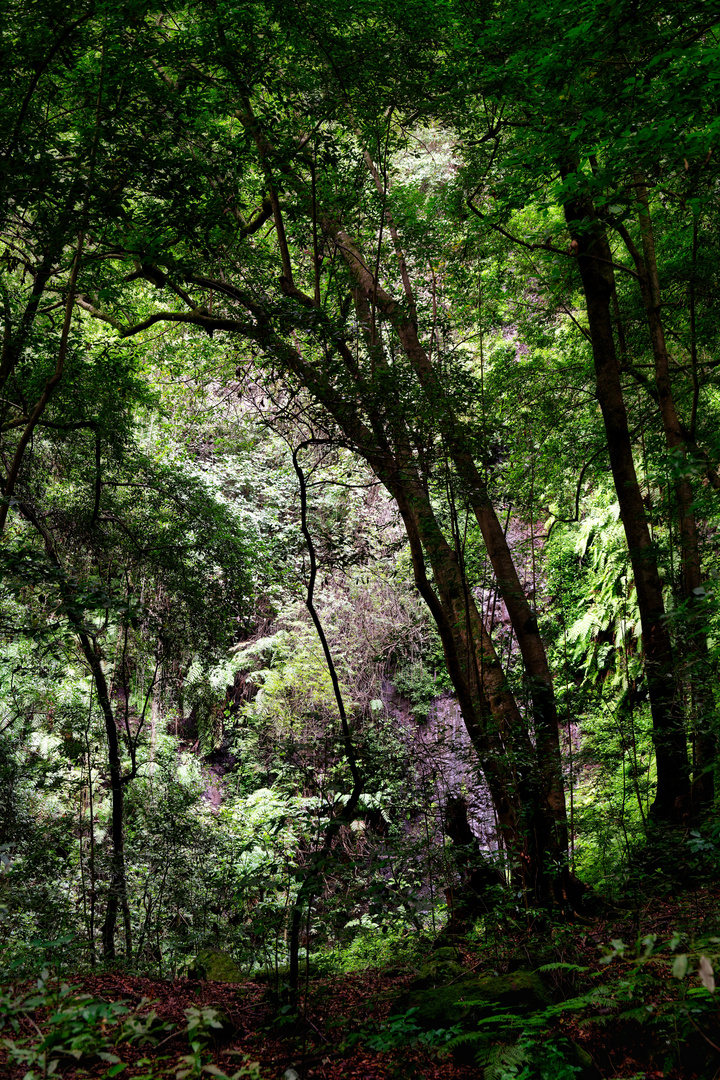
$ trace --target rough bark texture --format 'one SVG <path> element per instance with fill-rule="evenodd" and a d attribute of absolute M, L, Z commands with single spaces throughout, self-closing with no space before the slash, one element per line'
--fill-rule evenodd
<path fill-rule="evenodd" d="M 298 324 L 314 343 L 309 353 L 290 343 L 274 325 L 276 313 L 253 293 L 220 280 L 197 277 L 185 278 L 245 309 L 242 318 L 213 317 L 204 309 L 158 313 L 132 327 L 116 325 L 124 338 L 163 320 L 236 333 L 261 346 L 281 369 L 291 373 L 333 417 L 347 443 L 364 458 L 398 503 L 410 543 L 416 583 L 437 624 L 466 725 L 483 767 L 513 865 L 513 873 L 541 903 L 557 895 L 567 868 L 567 832 L 556 709 L 548 665 L 531 608 L 523 595 L 511 554 L 477 470 L 472 471 L 472 440 L 453 412 L 452 402 L 418 336 L 411 283 L 394 226 L 389 222 L 390 235 L 397 249 L 404 300 L 401 304 L 379 286 L 377 260 L 366 259 L 336 219 L 315 206 L 315 191 L 306 209 L 309 222 L 320 225 L 327 245 L 345 265 L 365 348 L 352 347 L 318 301 L 317 281 L 314 297 L 297 287 L 282 221 L 282 205 L 276 198 L 272 207 L 282 272 L 278 282 L 285 296 L 299 305 Z M 529 719 L 514 698 L 467 581 L 461 555 L 446 539 L 434 513 L 427 485 L 433 479 L 421 433 L 424 407 L 443 440 L 458 492 L 474 506 L 522 652 L 532 705 Z M 398 370 L 384 354 L 383 335 L 377 332 L 380 323 L 390 324 L 410 369 L 420 407 L 410 406 L 398 383 Z M 83 300 L 84 309 L 107 321 L 102 312 Z"/>
<path fill-rule="evenodd" d="M 108 751 L 112 811 L 111 818 L 112 851 L 111 866 L 111 879 L 105 916 L 101 930 L 101 936 L 104 960 L 109 961 L 116 959 L 115 938 L 118 909 L 122 910 L 126 947 L 126 957 L 130 959 L 132 948 L 131 927 L 127 893 L 124 851 L 124 795 L 118 734 L 108 688 L 101 662 L 88 635 L 78 628 L 77 633 L 83 653 L 95 679 L 97 695 L 105 723 Z"/>
<path fill-rule="evenodd" d="M 682 799 L 688 792 L 689 771 L 682 708 L 676 689 L 673 652 L 665 617 L 661 580 L 633 458 L 633 453 L 615 346 L 610 306 L 614 288 L 611 253 L 604 230 L 588 200 L 578 200 L 565 204 L 564 210 L 570 232 L 577 250 L 578 266 L 583 285 L 595 368 L 597 398 L 602 412 L 612 473 L 631 562 L 640 613 L 645 661 L 653 724 L 653 735 L 657 772 L 656 796 L 651 809 L 656 819 L 675 820 Z"/>
<path fill-rule="evenodd" d="M 566 806 L 562 779 L 558 719 L 551 673 L 535 617 L 522 587 L 506 537 L 487 492 L 486 486 L 469 450 L 470 440 L 458 420 L 436 371 L 419 337 L 413 313 L 415 302 L 404 258 L 395 231 L 393 237 L 407 304 L 406 310 L 379 286 L 366 260 L 348 234 L 333 220 L 325 218 L 323 223 L 327 234 L 340 249 L 351 274 L 365 298 L 376 305 L 393 326 L 420 385 L 434 406 L 434 418 L 445 439 L 448 452 L 480 527 L 496 579 L 498 590 L 506 606 L 521 651 L 532 707 L 537 753 L 535 780 L 543 825 L 541 847 L 554 852 L 559 864 L 564 860 L 567 849 Z M 494 667 L 483 672 L 483 680 L 492 679 Z M 473 621 L 482 622 L 473 603 Z M 434 577 L 438 583 L 438 572 L 433 564 Z"/>
<path fill-rule="evenodd" d="M 698 530 L 694 507 L 694 495 L 689 476 L 688 447 L 672 388 L 671 363 L 662 320 L 662 298 L 653 228 L 647 190 L 643 177 L 638 174 L 635 179 L 643 253 L 635 256 L 654 360 L 657 400 L 668 450 L 674 453 L 673 467 L 675 472 L 673 481 L 681 547 L 682 595 L 687 605 L 688 623 L 684 650 L 696 673 L 693 704 L 697 717 L 698 729 L 694 743 L 694 780 L 692 788 L 693 802 L 699 806 L 712 804 L 714 796 L 714 767 L 717 751 L 716 740 L 707 723 L 713 708 L 712 695 L 700 685 L 709 679 L 707 639 L 699 619 L 703 581 Z"/>

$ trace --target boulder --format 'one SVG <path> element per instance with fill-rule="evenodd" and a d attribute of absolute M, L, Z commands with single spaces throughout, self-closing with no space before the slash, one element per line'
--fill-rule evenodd
<path fill-rule="evenodd" d="M 220 950 L 207 948 L 200 951 L 193 966 L 195 970 L 202 970 L 204 979 L 229 983 L 235 983 L 243 981 L 244 977 L 243 971 L 234 959 L 228 954 Z"/>
<path fill-rule="evenodd" d="M 433 988 L 444 985 L 469 974 L 465 968 L 457 961 L 453 950 L 448 948 L 440 950 L 432 955 L 428 962 L 423 965 L 411 984 L 411 989 L 418 990 Z M 446 957 L 439 954 L 450 954 Z"/>
<path fill-rule="evenodd" d="M 543 1008 L 550 1002 L 540 977 L 533 972 L 519 971 L 500 976 L 478 975 L 461 968 L 455 961 L 443 961 L 438 964 L 430 963 L 424 966 L 399 1003 L 403 1009 L 416 1009 L 415 1017 L 422 1027 L 430 1030 L 450 1027 L 459 1024 L 467 1030 L 472 1029 L 480 1018 L 497 1013 L 514 1013 L 521 1015 Z"/>
<path fill-rule="evenodd" d="M 459 961 L 459 952 L 457 948 L 453 946 L 447 946 L 434 949 L 428 962 L 439 961 Z"/>

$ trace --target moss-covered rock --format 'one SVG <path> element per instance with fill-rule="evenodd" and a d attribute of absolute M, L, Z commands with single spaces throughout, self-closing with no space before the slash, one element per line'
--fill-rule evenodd
<path fill-rule="evenodd" d="M 194 965 L 196 971 L 203 970 L 205 979 L 229 983 L 234 983 L 242 981 L 244 977 L 242 970 L 233 958 L 220 950 L 207 948 L 200 951 Z"/>
<path fill-rule="evenodd" d="M 464 977 L 468 974 L 466 969 L 454 959 L 437 959 L 433 958 L 422 966 L 410 985 L 413 990 L 417 990 L 442 986 L 456 979 Z"/>
<path fill-rule="evenodd" d="M 451 960 L 438 965 L 428 964 L 413 982 L 399 1004 L 406 1009 L 416 1009 L 415 1017 L 421 1026 L 429 1029 L 444 1028 L 459 1024 L 469 1029 L 482 1017 L 495 1012 L 528 1013 L 545 1007 L 549 999 L 541 980 L 535 973 L 524 971 L 498 976 L 478 976 L 461 968 Z M 441 969 L 451 967 L 451 978 L 443 983 L 440 978 Z"/>
<path fill-rule="evenodd" d="M 459 954 L 458 949 L 452 946 L 436 948 L 431 954 L 428 962 L 447 961 L 459 961 Z"/>
<path fill-rule="evenodd" d="M 483 1000 L 499 1004 L 504 1008 L 511 1009 L 516 1008 L 520 1011 L 527 1011 L 544 1007 L 550 1002 L 550 998 L 540 977 L 534 972 L 519 970 L 508 974 L 497 976 L 482 976 L 477 979 L 479 995 Z"/>

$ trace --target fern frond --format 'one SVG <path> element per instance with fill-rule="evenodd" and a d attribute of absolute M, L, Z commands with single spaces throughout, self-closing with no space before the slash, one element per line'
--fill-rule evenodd
<path fill-rule="evenodd" d="M 520 1043 L 512 1045 L 506 1045 L 495 1047 L 494 1060 L 488 1062 L 484 1070 L 484 1080 L 505 1080 L 509 1069 L 520 1066 L 528 1060 L 528 1047 Z"/>
<path fill-rule="evenodd" d="M 534 970 L 539 973 L 544 972 L 550 972 L 558 970 L 565 970 L 583 973 L 587 971 L 589 967 L 566 962 L 553 962 L 541 966 Z"/>
<path fill-rule="evenodd" d="M 473 1031 L 460 1034 L 456 1036 L 445 1045 L 448 1050 L 452 1050 L 457 1047 L 473 1045 L 477 1043 L 487 1043 L 487 1040 L 492 1038 L 492 1034 L 487 1032 L 479 1031 Z"/>
<path fill-rule="evenodd" d="M 527 1023 L 528 1018 L 520 1017 L 518 1015 L 506 1013 L 507 1014 L 494 1014 L 490 1016 L 481 1018 L 476 1022 L 478 1026 L 498 1023 L 511 1024 L 515 1026 L 523 1026 Z M 470 1008 L 475 1007 L 487 1006 L 487 1001 L 483 999 L 477 1000 L 469 1000 L 464 1002 L 464 1005 Z"/>

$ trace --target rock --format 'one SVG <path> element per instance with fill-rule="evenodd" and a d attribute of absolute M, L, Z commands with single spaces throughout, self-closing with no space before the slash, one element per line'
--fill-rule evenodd
<path fill-rule="evenodd" d="M 523 1012 L 546 1007 L 551 1001 L 540 977 L 534 972 L 519 970 L 506 975 L 496 976 L 484 976 L 477 978 L 477 986 L 480 998 L 489 1002 L 495 1002 L 506 1010 Z"/>
<path fill-rule="evenodd" d="M 413 1017 L 420 1027 L 429 1031 L 459 1027 L 465 1032 L 476 1031 L 480 1020 L 496 1015 L 513 1014 L 523 1016 L 544 1009 L 550 1002 L 550 998 L 539 976 L 535 972 L 520 970 L 502 975 L 479 975 L 463 967 L 455 960 L 445 956 L 454 950 L 438 950 L 420 970 L 406 992 L 395 1004 L 396 1011 L 413 1009 Z M 462 1043 L 453 1050 L 453 1057 L 459 1062 L 472 1062 L 479 1048 L 479 1043 Z M 497 1037 L 497 1029 L 492 1025 L 485 1029 L 491 1044 Z M 513 1027 L 508 1020 L 498 1023 L 505 1029 Z"/>
<path fill-rule="evenodd" d="M 204 979 L 229 983 L 235 983 L 243 981 L 244 975 L 241 968 L 230 955 L 219 950 L 207 948 L 200 951 L 192 967 L 196 971 L 200 969 L 204 971 Z"/>
<path fill-rule="evenodd" d="M 458 961 L 459 957 L 459 952 L 454 946 L 448 946 L 435 949 L 432 953 L 430 962 L 441 961 Z"/>
<path fill-rule="evenodd" d="M 452 956 L 446 959 L 442 958 L 436 952 L 428 962 L 421 967 L 418 974 L 411 984 L 411 989 L 416 990 L 434 987 L 442 986 L 460 977 L 464 977 L 468 974 L 467 970 Z M 443 949 L 438 952 L 452 954 L 453 950 L 449 949 Z"/>
<path fill-rule="evenodd" d="M 571 1044 L 580 1065 L 585 1068 L 589 1069 L 594 1067 L 594 1060 L 590 1054 L 585 1049 L 575 1042 L 573 1041 Z"/>
<path fill-rule="evenodd" d="M 422 1027 L 428 1029 L 447 1028 L 459 1024 L 466 1029 L 472 1029 L 480 1018 L 496 1012 L 524 1014 L 543 1008 L 550 1002 L 539 975 L 523 970 L 500 976 L 478 976 L 461 968 L 454 962 L 446 961 L 439 965 L 427 964 L 402 999 L 401 1008 L 416 1009 L 415 1017 Z M 451 977 L 443 983 L 440 977 L 443 968 Z"/>

